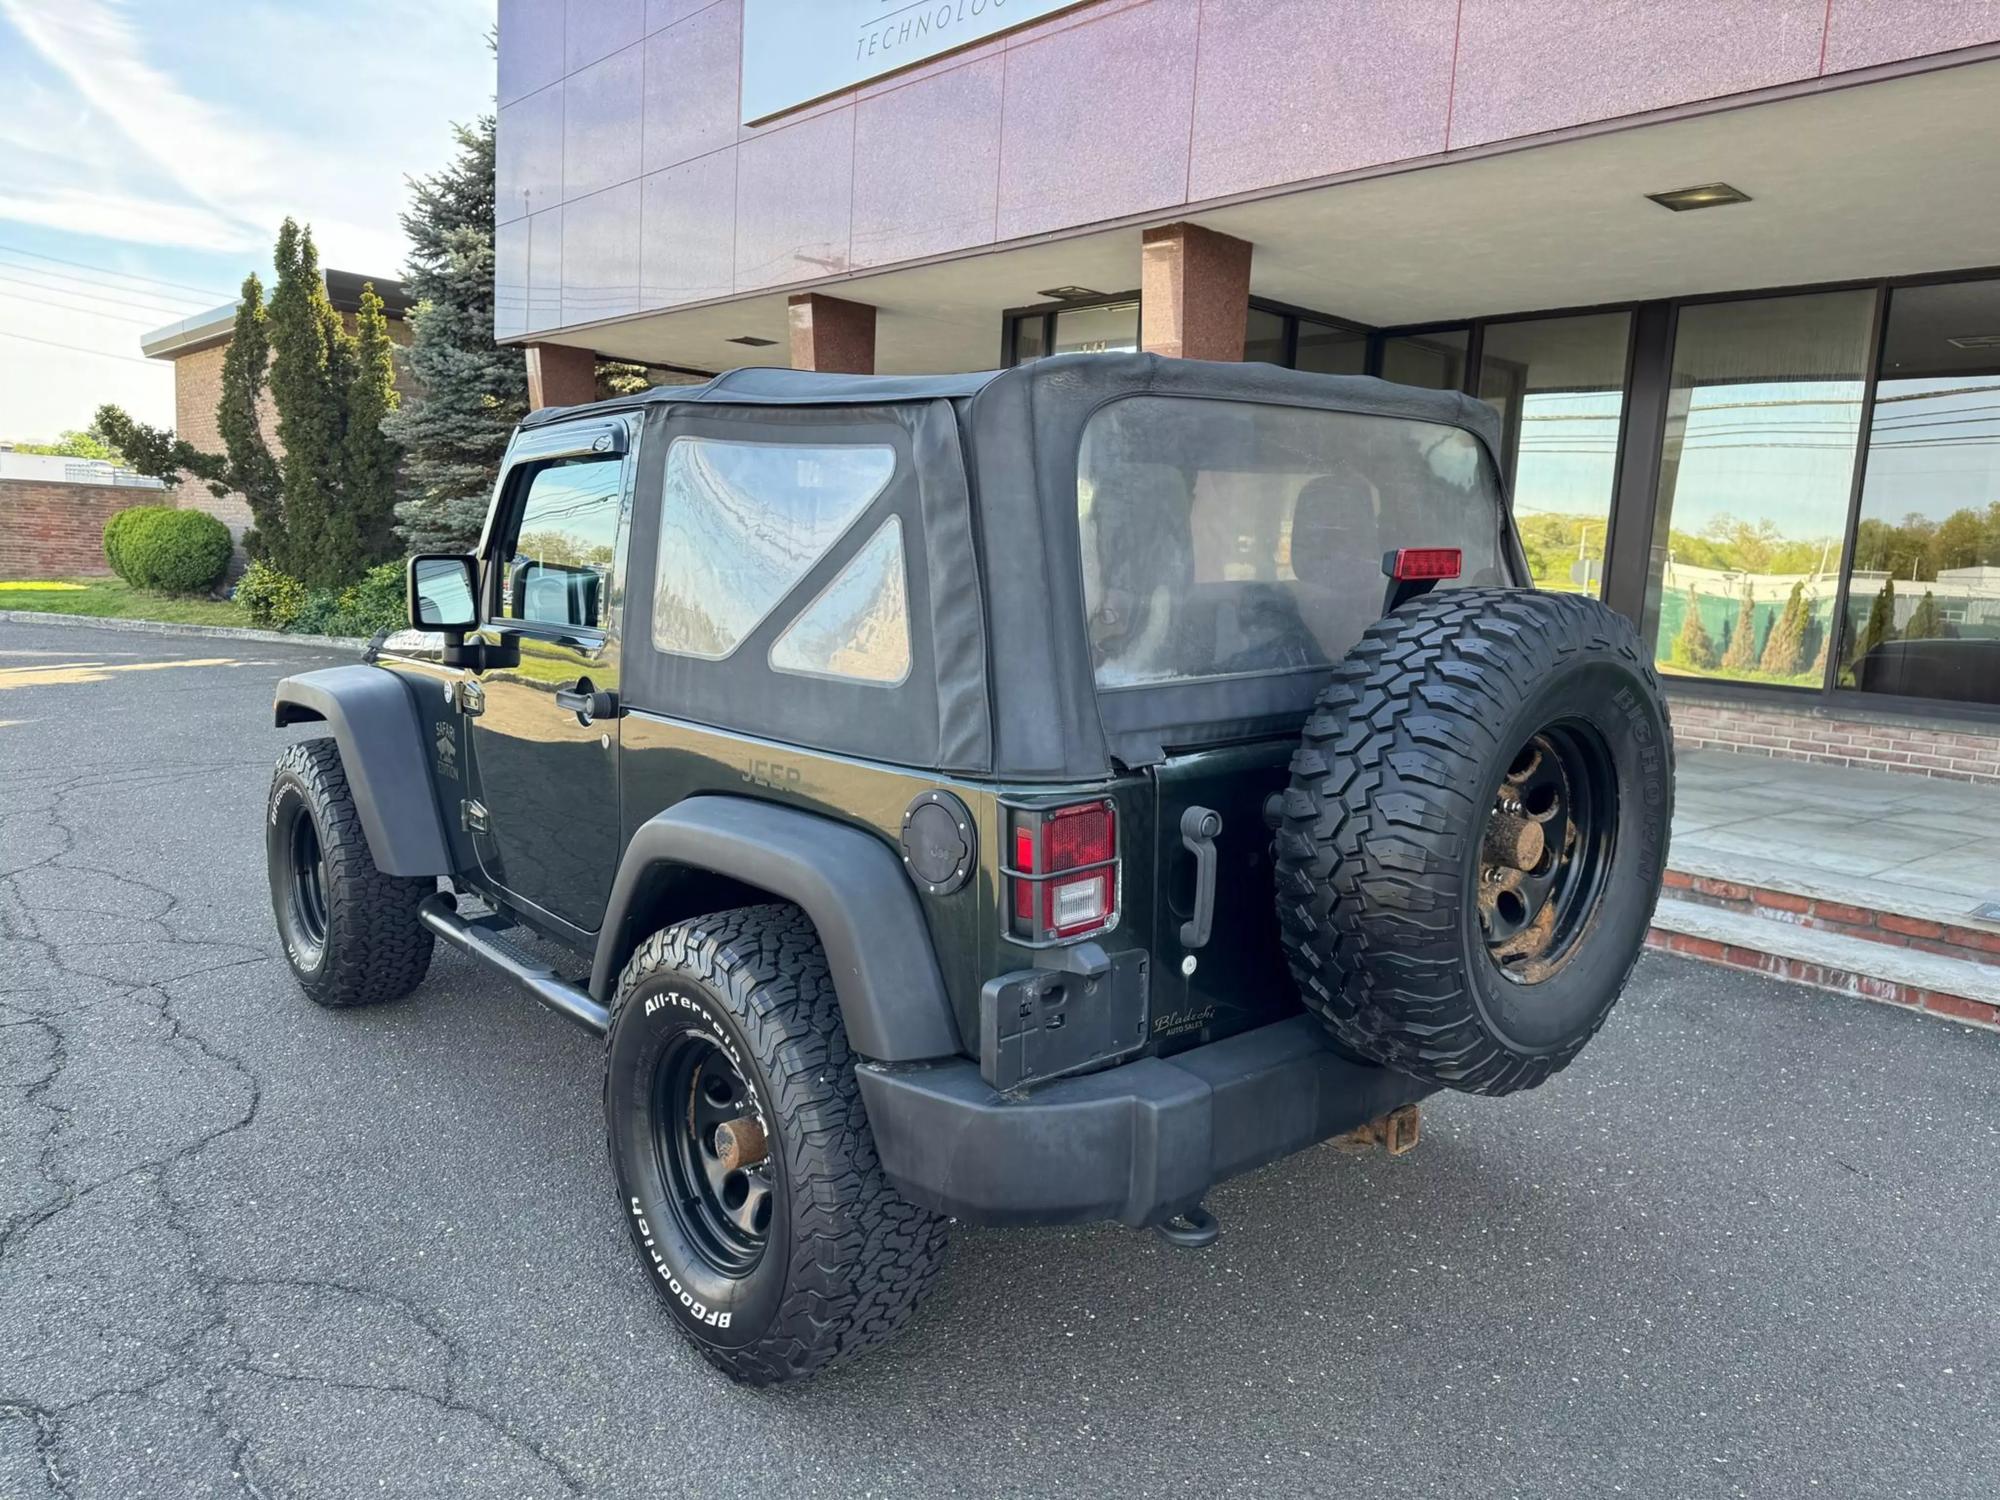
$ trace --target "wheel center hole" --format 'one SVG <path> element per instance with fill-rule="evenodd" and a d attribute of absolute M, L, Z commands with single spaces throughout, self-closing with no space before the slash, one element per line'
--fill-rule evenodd
<path fill-rule="evenodd" d="M 1527 914 L 1526 904 L 1518 892 L 1510 890 L 1500 892 L 1495 901 L 1495 910 L 1507 922 L 1511 924 L 1523 921 Z"/>

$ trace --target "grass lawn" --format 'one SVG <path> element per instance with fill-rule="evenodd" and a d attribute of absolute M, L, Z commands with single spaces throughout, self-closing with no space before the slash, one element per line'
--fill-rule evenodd
<path fill-rule="evenodd" d="M 249 626 L 248 614 L 236 603 L 201 597 L 179 597 L 138 590 L 117 578 L 73 580 L 0 581 L 0 610 L 19 610 L 210 625 Z"/>

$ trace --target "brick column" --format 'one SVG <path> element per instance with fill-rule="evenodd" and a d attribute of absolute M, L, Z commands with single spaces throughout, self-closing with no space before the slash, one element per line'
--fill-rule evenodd
<path fill-rule="evenodd" d="M 861 374 L 875 373 L 876 307 L 816 293 L 801 293 L 788 298 L 791 368 Z"/>
<path fill-rule="evenodd" d="M 1145 230 L 1142 241 L 1141 348 L 1172 357 L 1240 361 L 1244 356 L 1252 244 L 1184 221 Z"/>
<path fill-rule="evenodd" d="M 590 350 L 552 344 L 527 344 L 525 350 L 530 407 L 536 409 L 584 404 L 596 400 L 595 355 Z"/>

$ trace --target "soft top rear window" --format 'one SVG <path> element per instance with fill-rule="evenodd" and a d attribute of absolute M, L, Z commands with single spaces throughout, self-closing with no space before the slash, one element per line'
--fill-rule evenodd
<path fill-rule="evenodd" d="M 1397 417 L 1186 397 L 1133 396 L 1110 402 L 1088 420 L 1081 443 L 1077 493 L 1088 631 L 1098 685 L 1107 688 L 1329 667 L 1381 612 L 1383 553 L 1398 547 L 1459 547 L 1465 556 L 1459 585 L 1504 583 L 1501 500 L 1490 459 L 1477 437 L 1457 427 Z"/>

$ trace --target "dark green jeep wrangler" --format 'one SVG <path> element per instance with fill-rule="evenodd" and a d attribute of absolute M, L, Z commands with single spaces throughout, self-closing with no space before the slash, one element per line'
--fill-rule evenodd
<path fill-rule="evenodd" d="M 753 1383 L 796 1378 L 893 1335 L 940 1270 L 948 1223 L 1153 1225 L 1185 1244 L 1213 1238 L 1207 1189 L 1287 1153 L 1393 1118 L 1440 1086 L 1496 1095 L 1540 1084 L 1574 1058 L 1605 1017 L 1639 952 L 1663 869 L 1672 802 L 1672 746 L 1656 680 L 1630 626 L 1589 598 L 1533 592 L 1497 474 L 1495 418 L 1472 399 L 1357 379 L 1131 355 L 1058 357 L 999 374 L 860 378 L 761 369 L 529 418 L 511 445 L 478 553 L 410 562 L 410 624 L 355 664 L 286 679 L 275 720 L 326 725 L 279 759 L 266 824 L 274 912 L 300 984 L 325 1006 L 394 1001 L 420 984 L 438 938 L 607 1039 L 603 1106 L 622 1214 L 674 1321 L 716 1365 Z"/>

